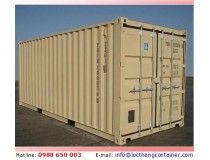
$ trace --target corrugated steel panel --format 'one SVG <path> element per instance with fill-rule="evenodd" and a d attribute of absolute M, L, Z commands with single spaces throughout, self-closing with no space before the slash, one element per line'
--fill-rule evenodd
<path fill-rule="evenodd" d="M 126 139 L 133 139 L 169 128 L 173 127 L 178 124 L 182 126 L 184 122 L 185 73 L 186 34 L 185 31 L 135 21 L 124 18 L 119 18 L 111 22 L 60 33 L 25 41 L 19 43 L 20 63 L 20 104 L 41 109 L 47 115 L 65 122 L 74 121 L 78 127 L 114 141 L 118 144 L 122 144 L 126 143 Z"/>
<path fill-rule="evenodd" d="M 26 99 L 20 97 L 20 101 L 31 105 L 60 116 L 100 130 L 112 134 L 112 122 L 113 80 L 113 51 L 111 47 L 113 47 L 113 24 L 107 24 L 107 25 L 89 29 L 81 30 L 75 32 L 71 32 L 26 42 L 20 43 L 20 55 L 21 59 L 20 64 L 27 66 L 20 67 L 26 69 L 26 71 L 20 71 L 21 75 L 20 82 L 22 88 L 22 84 L 27 84 L 24 88 L 28 90 L 24 92 L 20 87 L 21 92 L 25 93 Z M 22 72 L 26 78 L 26 83 L 22 83 Z M 23 56 L 26 60 L 21 61 Z M 23 48 L 26 52 L 21 52 Z"/>

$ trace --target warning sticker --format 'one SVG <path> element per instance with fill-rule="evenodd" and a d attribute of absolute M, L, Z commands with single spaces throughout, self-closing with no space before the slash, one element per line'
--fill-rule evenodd
<path fill-rule="evenodd" d="M 144 50 L 148 50 L 148 43 L 144 43 Z"/>

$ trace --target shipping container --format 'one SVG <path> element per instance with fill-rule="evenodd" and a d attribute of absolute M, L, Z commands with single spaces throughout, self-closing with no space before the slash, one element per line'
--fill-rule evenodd
<path fill-rule="evenodd" d="M 120 17 L 112 21 L 100 24 L 49 35 L 29 40 L 19 42 L 19 59 L 20 105 L 27 107 L 59 120 L 115 142 L 117 144 L 122 145 L 131 140 L 178 126 L 184 126 L 185 91 L 186 49 L 186 31 L 132 20 L 124 17 Z"/>

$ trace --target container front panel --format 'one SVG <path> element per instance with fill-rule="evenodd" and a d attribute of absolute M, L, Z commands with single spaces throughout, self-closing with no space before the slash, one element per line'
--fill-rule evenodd
<path fill-rule="evenodd" d="M 108 24 L 103 26 L 93 28 L 89 28 L 77 31 L 53 36 L 26 42 L 20 43 L 19 47 L 20 57 L 20 101 L 52 113 L 105 132 L 111 134 L 112 134 L 112 126 L 113 78 L 113 24 Z"/>
<path fill-rule="evenodd" d="M 156 35 L 149 31 L 142 31 L 142 35 L 140 35 L 140 30 L 136 29 L 128 28 L 123 28 L 122 33 L 122 66 L 122 91 L 121 95 L 122 99 L 121 106 L 121 116 L 124 117 L 122 123 L 122 135 L 128 134 L 140 130 L 148 129 L 149 128 L 154 127 L 155 119 L 154 120 L 155 114 L 155 96 L 156 88 L 153 81 L 156 75 L 156 67 L 155 63 L 156 59 Z"/>
<path fill-rule="evenodd" d="M 151 130 L 155 127 L 160 127 L 165 124 L 169 124 L 178 121 L 183 120 L 184 114 L 183 112 L 185 91 L 184 86 L 185 69 L 184 68 L 185 64 L 184 60 L 185 38 L 180 36 L 168 35 L 162 35 L 162 34 L 152 30 L 151 31 L 142 29 L 123 27 L 122 32 L 122 40 L 121 79 L 121 116 L 124 117 L 121 123 L 121 128 L 120 132 L 123 136 L 131 133 L 144 131 L 149 129 Z"/>
<path fill-rule="evenodd" d="M 157 73 L 160 78 L 160 82 L 157 86 L 157 97 L 158 101 L 157 102 L 156 125 L 159 126 L 176 121 L 180 120 L 184 117 L 184 113 L 182 113 L 182 109 L 184 108 L 183 99 L 185 95 L 184 80 L 185 75 L 184 74 L 185 70 L 184 65 L 185 64 L 184 60 L 185 42 L 185 38 L 177 36 L 170 35 L 166 35 L 159 33 L 158 44 L 158 71 Z"/>

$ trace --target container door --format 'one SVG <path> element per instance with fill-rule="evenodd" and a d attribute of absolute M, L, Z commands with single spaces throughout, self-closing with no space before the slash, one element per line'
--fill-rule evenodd
<path fill-rule="evenodd" d="M 183 72 L 184 74 L 184 53 L 185 43 L 184 38 L 176 36 L 170 35 L 166 35 L 159 33 L 158 36 L 158 74 L 160 81 L 160 82 L 157 86 L 157 108 L 156 121 L 156 125 L 161 127 L 162 125 L 166 124 L 170 124 L 173 122 L 181 120 L 182 116 L 182 112 L 184 91 L 183 78 L 184 80 Z"/>
<path fill-rule="evenodd" d="M 122 31 L 122 53 L 121 66 L 122 70 L 121 103 L 121 117 L 123 117 L 121 123 L 121 134 L 124 135 L 136 132 L 140 132 L 147 129 L 152 129 L 155 125 L 155 95 L 156 89 L 155 85 L 156 69 L 156 54 L 157 36 L 155 32 L 129 28 L 124 27 Z"/>

